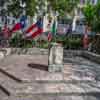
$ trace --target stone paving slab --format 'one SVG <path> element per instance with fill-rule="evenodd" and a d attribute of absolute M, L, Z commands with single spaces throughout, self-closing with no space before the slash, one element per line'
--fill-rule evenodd
<path fill-rule="evenodd" d="M 8 97 L 0 88 L 0 100 L 4 100 L 8 98 Z"/>
<path fill-rule="evenodd" d="M 86 64 L 82 65 L 77 63 L 65 63 L 64 68 L 62 73 L 49 73 L 47 70 L 47 61 L 48 57 L 43 55 L 31 56 L 19 55 L 13 55 L 8 57 L 6 57 L 3 61 L 2 59 L 2 64 L 0 61 L 0 85 L 7 89 L 7 90 L 11 95 L 12 98 L 9 97 L 10 100 L 12 99 L 19 100 L 22 98 L 22 100 L 23 100 L 29 97 L 24 98 L 24 96 L 35 95 L 32 97 L 30 97 L 30 100 L 34 100 L 34 96 L 37 95 L 45 95 L 52 96 L 53 94 L 53 97 L 47 97 L 47 100 L 60 100 L 60 97 L 61 95 L 65 95 L 61 97 L 62 100 L 82 100 L 87 100 L 88 97 L 87 96 L 83 98 L 81 97 L 84 95 L 93 95 L 88 98 L 92 98 L 89 100 L 96 100 L 95 94 L 100 94 L 100 84 L 99 80 L 96 80 L 97 75 L 98 77 L 100 76 L 99 72 L 100 70 L 99 65 L 95 64 L 97 65 L 93 64 L 91 67 L 91 62 L 84 59 L 83 63 L 84 62 Z M 39 99 L 37 96 L 36 100 L 41 100 L 40 96 Z M 2 71 L 6 76 L 6 77 L 1 74 Z M 18 81 L 16 80 L 17 78 L 23 81 Z M 79 58 L 77 58 L 76 60 L 78 63 Z M 74 96 L 76 96 L 76 98 L 74 99 Z M 99 100 L 98 97 L 97 95 L 97 99 Z M 81 60 L 82 61 L 82 58 L 80 58 Z M 13 97 L 14 95 L 15 97 L 15 98 Z M 15 76 L 15 81 L 14 79 Z M 8 78 L 7 76 L 8 74 Z M 66 96 L 67 94 L 67 98 Z M 18 97 L 19 95 L 20 97 Z M 17 98 L 21 98 L 19 99 Z M 45 100 L 44 98 L 43 100 Z M 88 65 L 90 66 L 87 66 Z"/>
<path fill-rule="evenodd" d="M 31 68 L 22 69 L 18 69 L 18 67 L 16 68 L 13 67 L 13 65 L 11 69 L 11 65 L 9 69 L 9 65 L 7 69 L 5 67 L 1 67 L 0 70 L 2 70 L 2 71 L 7 73 L 9 75 L 13 77 L 17 80 L 19 80 L 23 82 L 30 82 L 34 81 L 32 82 L 37 81 L 63 81 L 63 77 L 62 74 L 58 73 L 52 73 L 54 74 L 50 73 L 42 72 L 35 70 L 29 69 Z"/>
<path fill-rule="evenodd" d="M 52 73 L 48 73 L 46 69 L 46 72 L 43 68 L 43 70 L 39 69 L 41 70 L 34 68 L 36 69 L 30 68 L 29 69 L 27 65 L 31 60 L 31 64 L 33 61 L 33 65 L 35 61 L 35 63 L 38 61 L 39 64 L 41 59 L 40 55 L 38 59 L 37 58 L 34 60 L 34 57 L 29 56 L 31 57 L 28 58 L 27 56 L 28 59 L 23 58 L 23 56 L 20 56 L 18 59 L 17 57 L 17 61 L 19 62 L 15 62 L 14 61 L 12 65 L 11 61 L 4 61 L 4 65 L 3 63 L 1 68 L 0 66 L 1 69 L 5 71 L 11 75 L 16 77 L 16 78 L 25 82 L 27 81 L 28 82 L 32 80 L 34 81 L 37 80 L 37 81 L 41 80 L 39 81 L 43 80 L 47 81 L 48 80 L 52 81 L 52 80 L 56 81 L 54 80 L 58 81 L 56 80 L 62 80 L 63 79 L 61 74 L 53 74 L 52 76 Z M 19 59 L 20 58 L 21 60 L 21 58 L 25 60 L 23 61 L 24 60 L 20 61 L 19 60 Z M 12 57 L 12 60 L 15 61 L 14 59 L 16 58 Z M 42 61 L 41 63 L 45 63 Z M 40 60 L 39 59 L 40 57 Z"/>
<path fill-rule="evenodd" d="M 87 84 L 79 83 L 81 84 L 73 84 L 69 83 L 71 84 L 59 83 L 33 83 L 29 84 L 23 83 L 25 84 L 19 84 L 18 86 L 18 84 L 14 86 L 13 84 L 11 85 L 9 85 L 5 83 L 5 84 L 2 85 L 7 88 L 11 95 L 30 95 L 30 94 L 34 95 L 38 94 L 38 95 L 42 94 L 49 95 L 55 95 L 53 94 L 57 95 L 55 94 L 64 95 L 74 95 L 89 94 L 100 93 L 100 87 L 94 86 L 96 87 L 93 87 L 89 84 L 85 83 Z"/>
<path fill-rule="evenodd" d="M 84 95 L 80 96 L 61 96 L 57 95 L 53 96 L 39 95 L 37 96 L 36 94 L 35 96 L 31 95 L 29 96 L 23 96 L 25 97 L 18 96 L 20 97 L 16 96 L 18 97 L 13 97 L 13 96 L 6 100 L 99 100 L 99 96 L 94 96 L 96 95 L 92 96 L 85 95 L 84 97 Z"/>
<path fill-rule="evenodd" d="M 77 65 L 74 65 L 70 63 L 64 65 L 64 68 L 63 73 L 49 73 L 47 70 L 47 58 L 49 57 L 45 56 L 39 56 L 39 55 L 36 57 L 30 56 L 20 55 L 22 56 L 14 55 L 16 56 L 11 56 L 10 59 L 8 57 L 4 60 L 0 66 L 1 66 L 0 69 L 4 71 L 14 78 L 24 82 L 45 81 L 54 82 L 55 80 L 55 82 L 60 81 L 58 82 L 65 81 L 63 82 L 68 81 L 76 80 L 82 81 L 80 80 L 86 81 L 84 80 L 89 81 L 95 80 L 94 79 L 94 77 L 88 77 L 92 75 L 86 76 L 84 76 L 84 71 L 86 72 L 85 67 L 84 70 L 80 69 L 81 68 Z M 34 65 L 36 65 L 32 67 L 34 68 L 28 66 L 28 64 Z M 40 66 L 39 63 L 42 63 Z M 45 59 L 42 59 L 43 58 Z M 39 66 L 41 67 L 38 67 Z"/>
<path fill-rule="evenodd" d="M 12 93 L 10 92 L 12 89 L 12 87 L 16 87 L 17 84 L 20 84 L 15 80 L 14 80 L 8 76 L 1 72 L 0 73 L 0 90 L 2 90 L 2 92 L 0 92 L 0 95 L 3 91 L 5 95 L 6 96 L 8 96 Z M 6 85 L 5 86 L 5 84 L 6 84 Z M 10 90 L 10 91 L 9 92 L 9 90 Z"/>
<path fill-rule="evenodd" d="M 45 81 L 46 82 L 61 82 L 76 81 L 93 81 L 94 79 L 95 78 L 85 76 L 80 78 L 81 77 L 77 75 L 76 77 L 74 73 L 74 76 L 72 71 L 67 73 L 62 73 L 64 74 L 60 73 L 51 73 L 42 71 L 41 73 L 41 71 L 28 68 L 24 69 L 24 67 L 21 71 L 21 68 L 19 71 L 18 67 L 16 68 L 15 69 L 12 65 L 12 69 L 10 65 L 10 68 L 5 69 L 5 67 L 0 68 L 0 70 L 2 70 L 7 73 L 7 74 L 11 76 L 17 80 L 19 80 L 23 82 L 35 82 L 36 81 L 41 82 Z"/>
<path fill-rule="evenodd" d="M 7 97 L 8 99 L 8 97 L 10 94 L 9 90 L 8 92 L 7 89 L 9 86 L 10 85 L 14 85 L 12 84 L 16 85 L 16 82 L 12 79 L 5 75 L 1 72 L 0 73 L 0 100 L 5 100 Z M 7 86 L 6 84 L 7 88 L 4 86 L 3 86 L 6 82 Z"/>
<path fill-rule="evenodd" d="M 64 60 L 65 64 L 67 62 L 68 64 L 68 62 L 72 64 L 76 64 L 83 65 L 93 66 L 98 65 L 96 66 L 100 65 L 89 60 L 82 57 L 77 56 L 75 57 L 71 56 L 73 57 L 65 57 Z"/>

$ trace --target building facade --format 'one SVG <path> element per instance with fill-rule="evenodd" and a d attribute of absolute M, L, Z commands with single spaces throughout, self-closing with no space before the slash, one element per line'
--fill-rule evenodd
<path fill-rule="evenodd" d="M 0 0 L 0 31 L 4 25 L 7 24 L 10 26 L 8 27 L 12 27 L 12 24 L 13 26 L 16 22 L 16 18 L 14 18 L 12 13 L 10 13 L 7 11 L 7 7 L 9 4 L 10 2 L 11 4 L 10 0 Z"/>
<path fill-rule="evenodd" d="M 77 33 L 82 34 L 86 33 L 85 32 L 85 20 L 84 15 L 82 11 L 83 7 L 85 7 L 87 3 L 94 5 L 96 5 L 98 2 L 98 0 L 80 0 L 80 1 L 76 9 L 75 10 L 75 16 L 74 16 L 72 28 L 73 32 L 75 32 L 77 35 Z M 89 32 L 89 34 L 90 34 L 90 33 Z"/>

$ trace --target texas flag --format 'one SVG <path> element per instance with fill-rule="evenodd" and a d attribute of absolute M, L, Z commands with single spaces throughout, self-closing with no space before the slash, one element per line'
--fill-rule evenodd
<path fill-rule="evenodd" d="M 30 26 L 25 32 L 25 37 L 28 38 L 33 38 L 43 33 L 43 23 L 42 19 L 39 19 L 36 23 Z"/>
<path fill-rule="evenodd" d="M 20 19 L 20 21 L 14 25 L 15 26 L 11 29 L 11 33 L 14 32 L 15 32 L 26 27 L 26 23 L 27 17 L 26 16 L 22 16 Z"/>

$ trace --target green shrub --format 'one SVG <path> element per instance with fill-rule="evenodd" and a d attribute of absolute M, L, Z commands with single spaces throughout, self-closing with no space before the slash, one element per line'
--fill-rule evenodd
<path fill-rule="evenodd" d="M 22 34 L 17 33 L 10 39 L 9 43 L 11 47 L 15 47 L 26 48 L 30 48 L 34 46 L 41 48 L 46 48 L 47 49 L 49 45 L 49 42 L 45 40 L 40 40 L 40 39 L 36 41 L 34 39 L 32 40 L 23 39 L 22 36 Z M 58 42 L 62 43 L 65 48 L 70 49 L 80 49 L 82 46 L 82 42 L 81 38 L 74 38 L 63 36 L 56 36 L 55 38 L 54 36 L 51 42 Z"/>
<path fill-rule="evenodd" d="M 82 42 L 80 38 L 71 38 L 73 39 L 68 39 L 68 43 L 69 49 L 80 49 L 82 46 Z"/>
<path fill-rule="evenodd" d="M 60 42 L 62 43 L 65 48 L 70 49 L 78 49 L 82 48 L 82 39 L 77 37 L 71 38 L 72 37 L 60 36 L 59 37 L 55 37 L 53 41 Z M 56 39 L 55 40 L 55 38 L 56 38 Z"/>
<path fill-rule="evenodd" d="M 16 47 L 27 48 L 31 48 L 33 45 L 33 41 L 25 39 L 22 38 L 22 34 L 18 33 L 16 33 L 9 41 L 10 46 L 12 47 Z"/>

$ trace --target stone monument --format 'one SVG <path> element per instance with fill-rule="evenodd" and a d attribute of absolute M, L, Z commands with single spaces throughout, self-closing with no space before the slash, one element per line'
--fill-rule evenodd
<path fill-rule="evenodd" d="M 51 72 L 62 72 L 63 66 L 63 49 L 62 45 L 57 43 L 54 43 L 50 45 L 49 52 L 48 66 L 48 71 Z"/>

